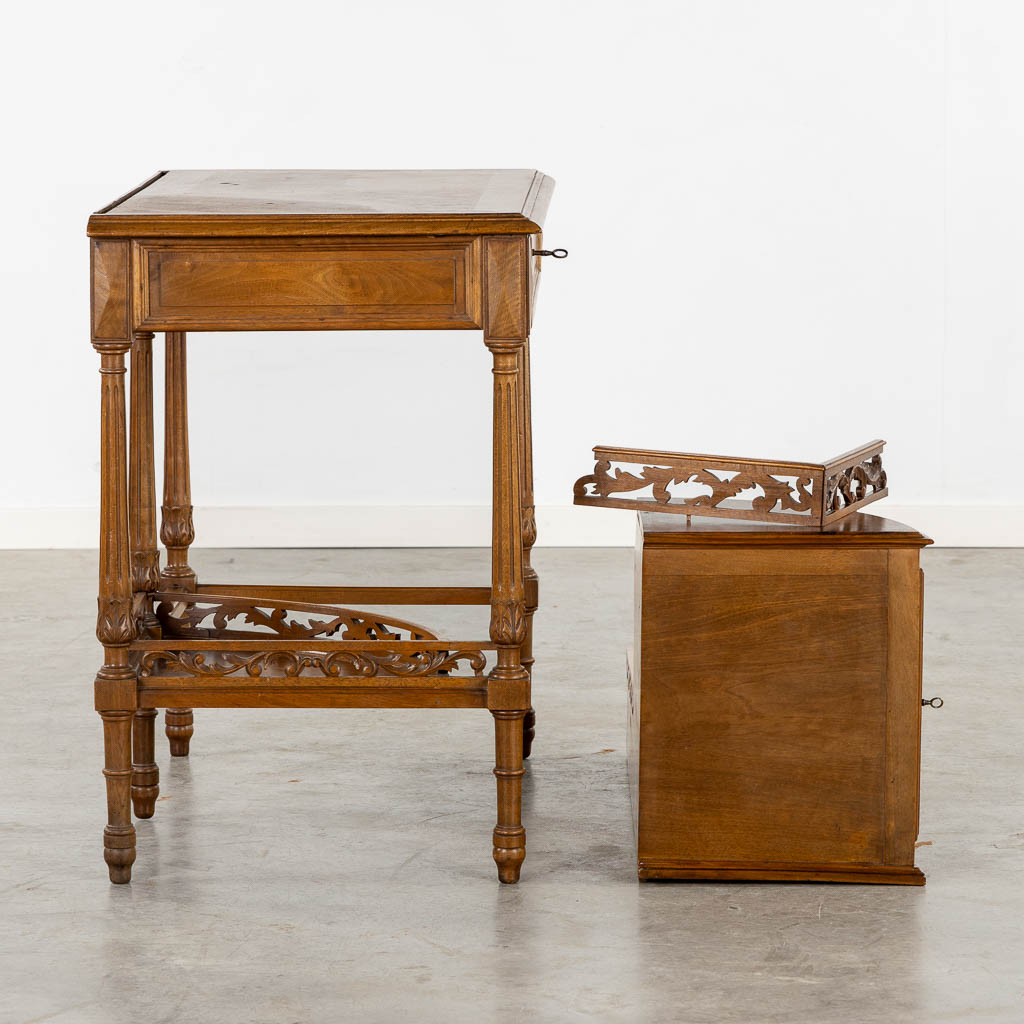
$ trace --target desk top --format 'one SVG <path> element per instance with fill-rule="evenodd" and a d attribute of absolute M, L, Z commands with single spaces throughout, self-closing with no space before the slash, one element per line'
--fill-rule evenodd
<path fill-rule="evenodd" d="M 165 170 L 89 217 L 88 235 L 104 237 L 165 237 L 440 234 L 530 234 L 541 230 L 555 181 L 538 171 L 525 169 L 462 170 Z"/>

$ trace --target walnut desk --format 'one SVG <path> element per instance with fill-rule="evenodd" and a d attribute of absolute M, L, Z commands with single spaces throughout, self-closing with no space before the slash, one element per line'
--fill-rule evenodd
<path fill-rule="evenodd" d="M 187 755 L 195 707 L 330 707 L 481 708 L 493 714 L 496 737 L 497 819 L 492 851 L 501 882 L 517 882 L 525 855 L 520 786 L 533 730 L 530 689 L 533 619 L 539 592 L 529 553 L 535 539 L 530 422 L 529 332 L 540 265 L 542 223 L 555 183 L 534 170 L 402 171 L 176 171 L 162 172 L 90 217 L 92 343 L 101 358 L 101 528 L 97 635 L 105 655 L 95 681 L 95 705 L 103 720 L 108 816 L 103 849 L 112 882 L 128 883 L 136 853 L 132 816 L 152 817 L 159 787 L 153 740 L 156 709 L 164 707 L 172 754 Z M 201 584 L 187 562 L 193 534 L 186 401 L 186 331 L 480 329 L 493 358 L 493 515 L 491 585 L 465 588 L 320 587 Z M 475 640 L 443 639 L 419 624 L 352 609 L 349 605 L 490 605 L 489 637 Z M 165 332 L 166 375 L 164 473 L 160 534 L 168 555 L 161 568 L 157 542 L 151 369 L 153 332 Z M 125 424 L 126 355 L 130 353 L 130 416 Z"/>

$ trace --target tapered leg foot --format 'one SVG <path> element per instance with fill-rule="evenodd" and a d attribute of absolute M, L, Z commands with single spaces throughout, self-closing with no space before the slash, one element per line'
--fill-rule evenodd
<path fill-rule="evenodd" d="M 130 790 L 132 777 L 131 752 L 133 711 L 128 710 L 100 712 L 103 721 L 105 760 L 104 775 L 106 783 L 108 820 L 104 832 L 104 859 L 108 866 L 110 882 L 123 885 L 131 880 L 132 866 L 136 858 L 135 841 L 135 829 L 132 823 Z"/>
<path fill-rule="evenodd" d="M 494 710 L 496 745 L 496 765 L 494 772 L 497 782 L 497 823 L 493 832 L 493 857 L 497 866 L 499 881 L 509 884 L 518 882 L 522 865 L 526 855 L 526 833 L 521 821 L 522 778 L 525 773 L 522 761 L 524 711 Z"/>
<path fill-rule="evenodd" d="M 168 708 L 165 713 L 165 732 L 169 742 L 171 756 L 184 757 L 189 756 L 190 742 L 194 732 L 193 713 L 191 708 Z"/>
<path fill-rule="evenodd" d="M 133 721 L 131 797 L 135 816 L 141 819 L 151 818 L 155 811 L 155 803 L 159 794 L 159 770 L 155 760 L 154 737 L 154 727 L 157 714 L 156 709 L 140 709 L 135 712 Z"/>
<path fill-rule="evenodd" d="M 104 858 L 107 863 L 110 881 L 115 884 L 125 884 L 131 882 L 132 868 L 136 858 L 136 838 L 134 826 L 108 826 L 104 830 Z"/>
<path fill-rule="evenodd" d="M 533 742 L 535 735 L 536 715 L 535 710 L 531 707 L 524 717 L 523 726 L 523 758 L 527 759 L 531 756 Z"/>
<path fill-rule="evenodd" d="M 519 881 L 522 865 L 526 857 L 525 840 L 525 829 L 521 826 L 516 829 L 504 829 L 496 826 L 493 835 L 493 857 L 497 866 L 499 881 L 506 884 L 513 884 Z"/>

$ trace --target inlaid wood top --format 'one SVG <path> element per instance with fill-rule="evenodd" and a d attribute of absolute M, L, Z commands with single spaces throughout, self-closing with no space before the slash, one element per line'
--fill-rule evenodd
<path fill-rule="evenodd" d="M 539 171 L 524 169 L 472 170 L 175 170 L 160 172 L 146 183 L 95 213 L 89 220 L 89 235 L 112 237 L 189 237 L 242 235 L 519 234 L 540 231 L 555 182 Z"/>

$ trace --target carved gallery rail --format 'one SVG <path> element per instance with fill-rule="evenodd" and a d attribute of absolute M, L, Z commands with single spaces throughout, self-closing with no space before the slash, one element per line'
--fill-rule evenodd
<path fill-rule="evenodd" d="M 554 182 L 538 171 L 228 171 L 164 171 L 91 217 L 92 343 L 101 356 L 101 514 L 98 635 L 105 657 L 95 679 L 95 705 L 103 720 L 108 816 L 103 849 L 112 882 L 129 882 L 136 853 L 132 816 L 152 817 L 160 787 L 153 742 L 156 709 L 164 707 L 172 755 L 188 755 L 195 707 L 328 707 L 480 708 L 490 710 L 495 724 L 497 811 L 492 853 L 502 882 L 517 882 L 527 847 L 521 817 L 523 763 L 532 742 L 533 619 L 538 605 L 538 581 L 529 559 L 536 535 L 533 501 L 529 336 L 542 253 L 541 229 Z M 491 585 L 478 587 L 276 586 L 199 583 L 187 559 L 194 532 L 190 484 L 185 331 L 480 329 L 493 358 L 493 513 Z M 425 626 L 350 605 L 490 605 L 487 641 L 442 639 Z M 162 567 L 158 550 L 153 435 L 152 332 L 166 331 L 164 476 L 159 535 L 168 552 Z M 130 408 L 125 422 L 125 356 L 130 353 Z"/>
<path fill-rule="evenodd" d="M 784 523 L 825 528 L 888 494 L 886 475 L 881 456 L 885 441 L 876 440 L 822 463 L 790 462 L 600 446 L 593 449 L 596 461 L 594 472 L 575 481 L 574 504 Z M 697 493 L 681 493 L 681 487 Z"/>

